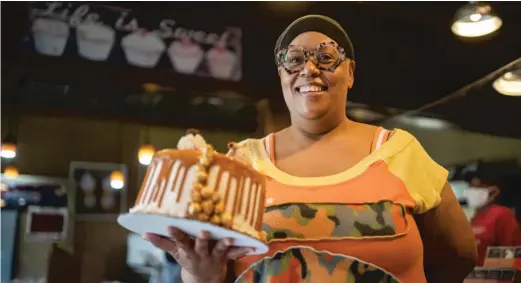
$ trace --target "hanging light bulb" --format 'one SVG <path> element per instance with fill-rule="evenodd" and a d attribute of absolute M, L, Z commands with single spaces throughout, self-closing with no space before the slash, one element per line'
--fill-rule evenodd
<path fill-rule="evenodd" d="M 16 144 L 12 142 L 4 141 L 1 146 L 0 156 L 3 158 L 10 159 L 12 159 L 16 157 Z"/>
<path fill-rule="evenodd" d="M 9 178 L 14 178 L 18 177 L 19 173 L 18 169 L 13 165 L 8 165 L 4 170 L 4 174 L 3 172 L 4 177 Z"/>
<path fill-rule="evenodd" d="M 463 37 L 481 37 L 492 33 L 498 30 L 502 25 L 502 21 L 492 10 L 491 6 L 487 4 L 471 2 L 471 3 L 465 5 L 457 11 L 451 29 L 457 35 Z"/>
<path fill-rule="evenodd" d="M 118 190 L 123 188 L 125 183 L 125 178 L 123 172 L 119 170 L 114 170 L 116 171 L 112 171 L 110 175 L 110 186 L 114 189 Z"/>
<path fill-rule="evenodd" d="M 506 73 L 494 81 L 493 86 L 496 91 L 504 95 L 509 96 L 521 96 L 521 69 L 515 71 Z"/>
<path fill-rule="evenodd" d="M 154 155 L 156 150 L 155 149 L 151 144 L 146 144 L 142 146 L 141 146 L 138 152 L 138 157 L 140 164 L 145 165 L 145 166 L 150 164 Z"/>

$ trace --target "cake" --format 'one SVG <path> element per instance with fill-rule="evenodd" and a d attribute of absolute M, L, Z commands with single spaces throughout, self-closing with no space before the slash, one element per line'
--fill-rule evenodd
<path fill-rule="evenodd" d="M 210 73 L 214 77 L 220 79 L 231 79 L 232 75 L 237 62 L 237 55 L 226 48 L 226 43 L 219 41 L 214 45 L 214 47 L 209 50 L 206 55 Z"/>
<path fill-rule="evenodd" d="M 63 53 L 68 40 L 69 32 L 69 26 L 65 23 L 61 21 L 51 19 L 41 18 L 36 18 L 33 22 L 32 27 L 32 31 L 34 40 L 35 48 L 37 52 L 45 55 L 56 56 L 61 56 Z"/>
<path fill-rule="evenodd" d="M 195 44 L 192 40 L 187 38 L 172 42 L 169 48 L 168 53 L 169 57 L 173 65 L 175 70 L 180 73 L 187 74 L 193 74 L 197 68 L 200 64 L 204 56 L 204 53 L 199 45 Z"/>
<path fill-rule="evenodd" d="M 153 32 L 149 32 L 143 29 L 140 29 L 135 32 L 124 37 L 121 43 L 123 49 L 128 63 L 140 67 L 152 68 L 156 66 L 160 57 L 166 48 L 165 44 L 157 34 Z"/>
<path fill-rule="evenodd" d="M 265 240 L 265 234 L 261 230 L 265 201 L 265 176 L 257 171 L 248 162 L 252 158 L 238 144 L 230 143 L 230 152 L 226 155 L 218 153 L 195 131 L 190 131 L 178 142 L 178 149 L 168 149 L 157 152 L 148 168 L 135 204 L 129 213 L 156 214 L 207 222 L 239 232 L 260 240 Z"/>
<path fill-rule="evenodd" d="M 108 26 L 102 24 L 90 22 L 86 22 L 79 25 L 76 29 L 76 36 L 79 55 L 89 60 L 102 61 L 107 60 L 115 40 L 115 31 Z"/>

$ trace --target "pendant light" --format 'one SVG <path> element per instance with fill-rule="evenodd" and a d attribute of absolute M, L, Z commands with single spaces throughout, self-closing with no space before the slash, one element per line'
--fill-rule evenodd
<path fill-rule="evenodd" d="M 114 170 L 116 171 L 112 171 L 110 175 L 110 186 L 114 189 L 119 190 L 123 188 L 125 184 L 125 180 L 124 173 L 120 170 Z"/>
<path fill-rule="evenodd" d="M 153 157 L 156 151 L 154 147 L 150 142 L 150 138 L 149 127 L 146 127 L 145 138 L 145 143 L 139 148 L 138 155 L 138 159 L 140 164 L 147 166 L 151 163 Z"/>
<path fill-rule="evenodd" d="M 19 171 L 17 167 L 13 165 L 7 165 L 5 169 L 3 174 L 5 178 L 12 179 L 18 177 L 19 173 Z"/>
<path fill-rule="evenodd" d="M 514 71 L 506 73 L 494 81 L 493 86 L 494 89 L 501 94 L 508 96 L 517 96 L 521 97 L 521 69 L 519 69 Z"/>
<path fill-rule="evenodd" d="M 463 37 L 472 38 L 481 37 L 492 33 L 498 30 L 502 25 L 502 21 L 493 11 L 490 5 L 483 3 L 475 2 L 471 2 L 463 6 L 457 11 L 451 29 L 454 34 Z"/>
<path fill-rule="evenodd" d="M 16 157 L 16 152 L 17 146 L 16 148 L 16 143 L 12 141 L 11 142 L 9 138 L 7 138 L 2 141 L 0 155 L 3 158 L 8 159 L 12 159 Z"/>

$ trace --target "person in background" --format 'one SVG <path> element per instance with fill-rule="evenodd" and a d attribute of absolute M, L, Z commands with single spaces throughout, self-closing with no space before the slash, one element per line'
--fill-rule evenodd
<path fill-rule="evenodd" d="M 165 253 L 166 261 L 165 265 L 162 272 L 163 283 L 181 283 L 181 267 L 173 257 L 169 253 Z"/>
<path fill-rule="evenodd" d="M 478 251 L 478 264 L 482 267 L 488 246 L 521 246 L 521 229 L 514 213 L 510 208 L 496 204 L 501 191 L 501 183 L 497 176 L 493 174 L 488 174 L 482 170 L 478 170 L 469 177 L 470 181 L 470 185 L 465 194 L 468 206 L 475 209 L 475 213 L 471 219 L 471 223 L 476 239 Z"/>

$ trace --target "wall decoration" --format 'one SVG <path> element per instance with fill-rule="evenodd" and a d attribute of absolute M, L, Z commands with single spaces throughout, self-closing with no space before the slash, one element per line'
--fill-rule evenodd
<path fill-rule="evenodd" d="M 126 183 L 122 189 L 113 189 L 110 184 L 110 175 L 114 170 L 118 170 L 122 171 L 126 179 L 128 179 L 126 166 L 121 164 L 84 162 L 71 162 L 69 174 L 70 182 L 75 189 L 75 196 L 76 220 L 116 220 L 117 215 L 126 210 Z"/>
<path fill-rule="evenodd" d="M 69 57 L 77 57 L 87 60 L 129 65 L 141 68 L 168 68 L 178 73 L 207 77 L 223 80 L 239 81 L 242 77 L 242 49 L 240 28 L 215 25 L 208 30 L 202 30 L 183 25 L 172 18 L 156 19 L 148 15 L 120 7 L 82 2 L 45 2 L 30 2 L 30 30 L 26 40 L 26 47 L 30 50 L 46 56 Z"/>

